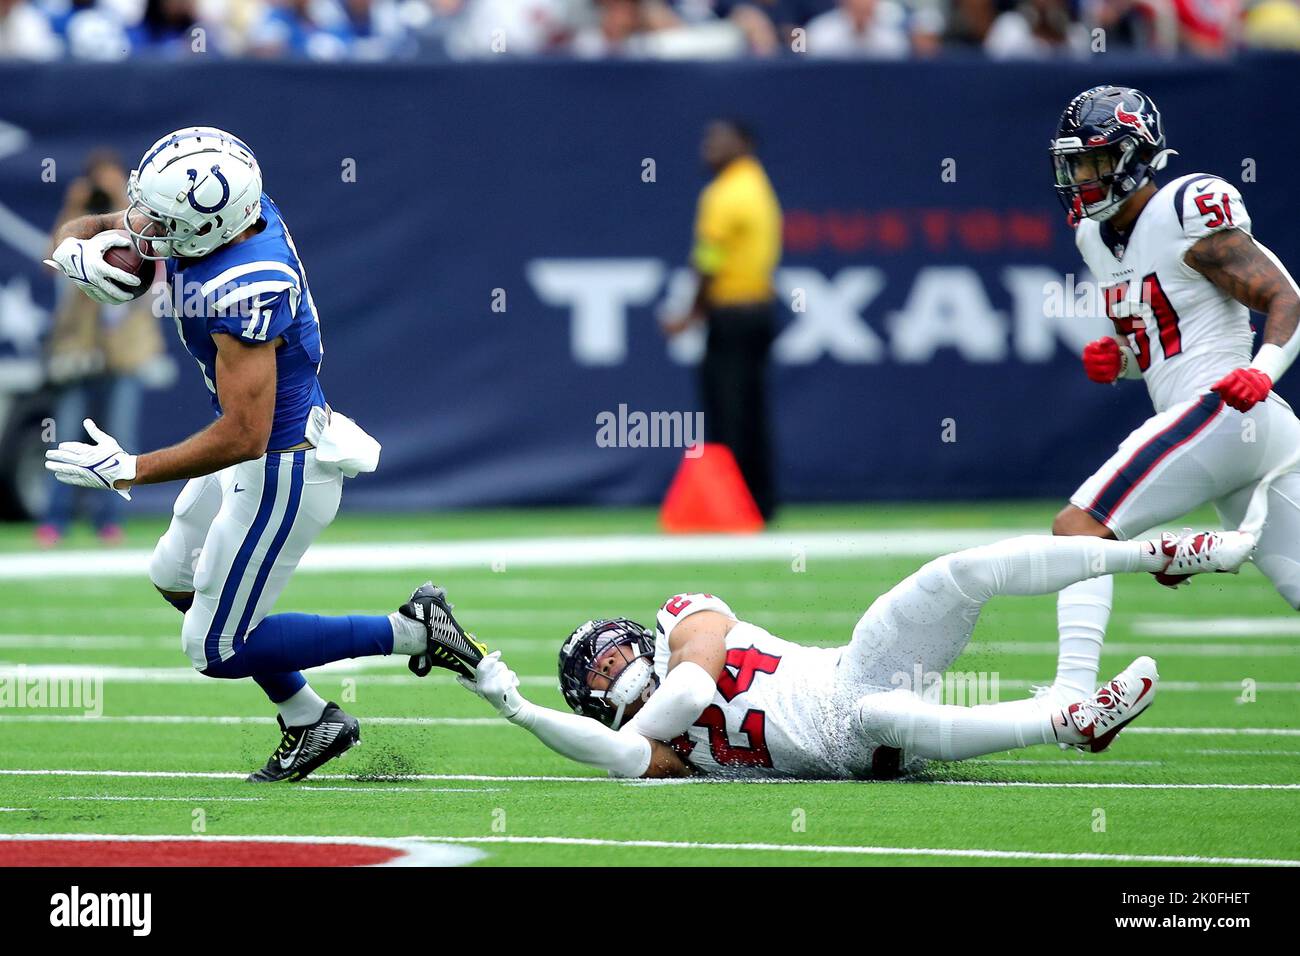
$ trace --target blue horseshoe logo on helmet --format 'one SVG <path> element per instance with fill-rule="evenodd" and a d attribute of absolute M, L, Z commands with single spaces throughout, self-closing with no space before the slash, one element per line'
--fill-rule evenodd
<path fill-rule="evenodd" d="M 213 206 L 203 206 L 195 199 L 195 189 L 201 184 L 197 179 L 198 175 L 196 170 L 192 169 L 186 170 L 191 184 L 187 196 L 188 200 L 191 206 L 201 213 L 210 214 L 221 210 L 228 202 L 230 195 L 230 188 L 227 180 L 220 171 L 219 166 L 214 164 L 209 171 L 215 177 L 222 187 L 222 194 L 220 200 Z M 207 182 L 205 177 L 203 182 Z"/>

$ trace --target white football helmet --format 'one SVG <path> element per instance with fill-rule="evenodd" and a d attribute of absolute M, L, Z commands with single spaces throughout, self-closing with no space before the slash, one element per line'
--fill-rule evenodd
<path fill-rule="evenodd" d="M 209 254 L 259 219 L 262 181 L 259 165 L 250 148 L 233 135 L 212 127 L 191 127 L 175 131 L 160 139 L 146 152 L 127 182 L 129 206 L 123 219 L 138 252 L 146 259 L 195 258 Z M 130 220 L 133 213 L 145 216 L 153 224 L 143 232 L 132 228 Z"/>

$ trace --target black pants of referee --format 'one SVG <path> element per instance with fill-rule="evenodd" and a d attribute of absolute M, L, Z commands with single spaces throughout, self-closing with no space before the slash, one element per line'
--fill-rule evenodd
<path fill-rule="evenodd" d="M 724 444 L 730 449 L 763 517 L 769 520 L 775 508 L 767 395 L 767 368 L 770 349 L 774 338 L 774 306 L 766 304 L 755 306 L 715 307 L 708 311 L 707 349 L 699 371 L 706 441 Z"/>

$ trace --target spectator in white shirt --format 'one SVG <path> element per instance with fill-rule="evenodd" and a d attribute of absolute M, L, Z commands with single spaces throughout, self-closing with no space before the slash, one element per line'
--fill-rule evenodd
<path fill-rule="evenodd" d="M 0 59 L 51 60 L 59 57 L 62 52 L 62 45 L 44 14 L 26 0 L 0 0 Z"/>
<path fill-rule="evenodd" d="M 906 25 L 906 15 L 902 7 L 890 0 L 840 0 L 836 8 L 812 19 L 807 26 L 807 54 L 819 57 L 859 57 L 889 59 L 906 58 L 911 50 Z"/>

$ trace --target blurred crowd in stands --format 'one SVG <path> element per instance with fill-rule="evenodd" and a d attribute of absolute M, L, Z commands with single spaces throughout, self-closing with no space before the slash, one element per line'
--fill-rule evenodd
<path fill-rule="evenodd" d="M 893 59 L 942 55 L 954 51 L 980 51 L 993 58 L 1081 57 L 1121 49 L 1138 49 L 1168 55 L 1226 56 L 1244 48 L 1300 49 L 1300 0 L 0 0 L 0 60 L 182 58 L 201 55 L 341 61 L 548 56 L 587 58 L 718 58 L 794 56 Z"/>

